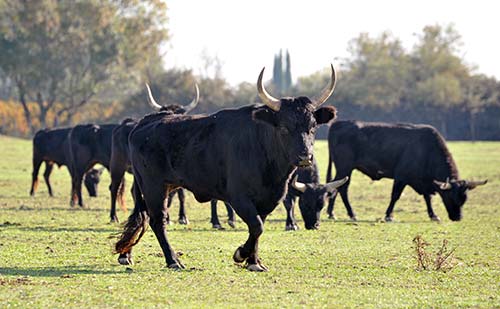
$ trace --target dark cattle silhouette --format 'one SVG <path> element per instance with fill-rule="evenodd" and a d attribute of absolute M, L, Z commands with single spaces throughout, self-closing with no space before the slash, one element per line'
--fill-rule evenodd
<path fill-rule="evenodd" d="M 112 136 L 112 140 L 110 164 L 111 184 L 110 185 L 111 201 L 110 218 L 112 222 L 119 222 L 116 212 L 116 203 L 118 198 L 123 209 L 126 213 L 125 203 L 123 199 L 123 191 L 125 183 L 124 175 L 126 171 L 131 172 L 131 165 L 129 157 L 128 144 L 128 137 L 133 127 L 137 124 L 138 120 L 130 118 L 127 118 L 118 126 L 113 130 Z M 190 104 L 184 106 L 177 104 L 171 104 L 163 106 L 157 103 L 152 94 L 149 85 L 146 84 L 148 93 L 148 103 L 153 109 L 163 115 L 174 114 L 186 114 L 195 108 L 199 100 L 199 90 L 196 84 L 195 89 L 196 93 L 195 97 Z M 184 191 L 181 187 L 168 195 L 168 207 L 170 207 L 172 199 L 177 192 L 180 205 L 179 218 L 179 223 L 186 224 L 189 222 L 185 213 L 184 200 L 185 202 Z"/>
<path fill-rule="evenodd" d="M 351 175 L 353 169 L 357 169 L 374 180 L 385 178 L 394 179 L 390 203 L 385 215 L 385 221 L 393 221 L 392 213 L 396 202 L 407 185 L 411 187 L 419 194 L 423 196 L 427 206 L 427 212 L 432 221 L 440 221 L 439 217 L 435 214 L 431 205 L 431 196 L 437 192 L 441 197 L 451 220 L 456 221 L 462 219 L 462 207 L 467 197 L 467 191 L 486 183 L 486 181 L 468 181 L 459 179 L 459 174 L 452 156 L 447 147 L 444 139 L 434 127 L 426 125 L 375 123 L 356 121 L 337 121 L 332 124 L 329 130 L 328 140 L 329 144 L 329 161 L 327 173 L 327 180 L 331 180 L 331 162 L 335 164 L 336 171 L 335 180 Z M 339 191 L 349 216 L 355 221 L 356 217 L 348 199 L 349 180 Z M 331 218 L 334 218 L 333 208 L 336 194 L 329 203 L 328 212 Z"/>
<path fill-rule="evenodd" d="M 33 139 L 33 160 L 32 182 L 30 192 L 31 197 L 35 195 L 38 185 L 38 175 L 41 164 L 45 162 L 44 180 L 47 186 L 48 192 L 51 197 L 53 196 L 53 190 L 50 181 L 50 177 L 55 163 L 58 167 L 65 166 L 69 167 L 70 157 L 68 139 L 67 140 L 68 134 L 71 128 L 56 128 L 54 129 L 47 129 L 39 130 L 35 135 Z M 97 176 L 99 171 L 95 169 L 92 169 L 84 176 L 85 180 L 85 184 L 90 196 L 94 197 L 97 196 L 97 186 L 100 180 Z"/>
<path fill-rule="evenodd" d="M 170 191 L 178 187 L 183 187 L 191 191 L 200 203 L 216 199 L 228 202 L 248 227 L 249 233 L 248 240 L 234 252 L 233 260 L 238 263 L 246 262 L 248 271 L 266 271 L 267 267 L 262 264 L 258 256 L 258 240 L 263 231 L 264 221 L 284 197 L 291 176 L 297 167 L 311 165 L 315 130 L 319 124 L 326 123 L 335 118 L 335 107 L 318 108 L 332 95 L 335 84 L 335 71 L 332 66 L 331 82 L 318 99 L 303 97 L 276 99 L 269 95 L 263 87 L 262 78 L 264 70 L 260 73 L 257 85 L 259 95 L 265 105 L 251 105 L 236 109 L 226 109 L 208 116 L 184 116 L 170 115 L 157 118 L 144 117 L 129 135 L 130 155 L 135 179 L 133 189 L 136 205 L 115 248 L 121 264 L 131 264 L 131 249 L 139 240 L 149 222 L 160 244 L 168 267 L 176 269 L 184 267 L 168 242 L 165 227 L 166 208 L 163 200 Z"/>
<path fill-rule="evenodd" d="M 118 126 L 114 124 L 98 125 L 94 124 L 87 124 L 83 125 L 78 125 L 71 129 L 68 135 L 69 150 L 70 156 L 70 171 L 72 179 L 72 187 L 71 192 L 70 205 L 74 207 L 76 200 L 81 208 L 84 206 L 81 192 L 82 183 L 84 174 L 92 168 L 95 164 L 99 163 L 109 170 L 109 164 L 111 153 L 111 138 L 113 129 Z"/>
<path fill-rule="evenodd" d="M 299 208 L 303 217 L 306 229 L 318 229 L 320 222 L 320 215 L 321 211 L 324 207 L 326 198 L 335 193 L 337 188 L 342 185 L 347 181 L 348 177 L 324 185 L 320 184 L 318 167 L 315 159 L 313 159 L 313 164 L 309 167 L 301 167 L 296 170 L 289 184 L 289 189 L 283 203 L 287 212 L 287 216 L 285 230 L 297 230 L 298 226 L 294 214 L 294 204 L 296 199 L 299 198 Z"/>

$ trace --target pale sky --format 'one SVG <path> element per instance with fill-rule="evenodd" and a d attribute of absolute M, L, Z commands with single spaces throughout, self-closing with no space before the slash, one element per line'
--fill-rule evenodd
<path fill-rule="evenodd" d="M 253 0 L 247 1 L 211 0 L 168 0 L 168 28 L 172 37 L 164 48 L 166 66 L 191 69 L 197 74 L 201 73 L 203 65 L 202 56 L 204 52 L 217 57 L 222 61 L 222 75 L 233 85 L 243 81 L 255 82 L 262 66 L 266 66 L 266 78 L 271 78 L 274 55 L 281 49 L 288 49 L 291 57 L 293 79 L 310 74 L 327 67 L 331 63 L 338 65 L 337 57 L 347 57 L 348 41 L 365 31 L 374 37 L 387 30 L 402 41 L 406 48 L 410 49 L 416 41 L 415 33 L 422 33 L 423 26 L 437 24 L 446 25 L 452 22 L 463 39 L 462 56 L 468 64 L 477 66 L 477 72 L 500 79 L 500 0 L 455 1 L 449 0 L 433 0 L 403 1 L 383 0 L 371 1 L 365 0 L 333 1 L 325 0 L 291 1 Z"/>

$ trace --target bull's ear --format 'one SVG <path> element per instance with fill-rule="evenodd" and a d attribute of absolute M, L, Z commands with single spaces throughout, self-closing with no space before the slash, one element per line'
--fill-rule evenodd
<path fill-rule="evenodd" d="M 254 120 L 259 121 L 261 121 L 274 127 L 278 127 L 278 118 L 275 112 L 267 108 L 262 108 L 255 111 L 254 111 L 252 115 Z"/>
<path fill-rule="evenodd" d="M 325 106 L 315 111 L 314 115 L 317 123 L 320 124 L 324 124 L 329 122 L 335 119 L 336 117 L 336 111 L 335 107 L 331 106 Z"/>

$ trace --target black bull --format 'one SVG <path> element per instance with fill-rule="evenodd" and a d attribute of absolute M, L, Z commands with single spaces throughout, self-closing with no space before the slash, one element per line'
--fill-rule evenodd
<path fill-rule="evenodd" d="M 83 175 L 96 164 L 99 163 L 109 170 L 109 164 L 111 153 L 111 143 L 112 131 L 118 125 L 114 124 L 101 125 L 88 124 L 84 125 L 76 125 L 69 133 L 68 138 L 71 162 L 70 167 L 70 171 L 72 179 L 72 187 L 71 192 L 70 205 L 74 206 L 76 199 L 79 206 L 83 208 L 83 201 L 81 191 Z"/>
<path fill-rule="evenodd" d="M 119 125 L 113 129 L 111 151 L 110 166 L 111 182 L 110 187 L 111 199 L 110 218 L 112 222 L 119 222 L 116 212 L 116 203 L 118 199 L 123 210 L 126 212 L 125 204 L 123 198 L 124 180 L 124 175 L 126 171 L 131 172 L 131 163 L 129 157 L 129 152 L 128 137 L 133 128 L 139 121 L 128 117 Z M 151 107 L 159 112 L 148 117 L 162 117 L 168 115 L 181 115 L 186 114 L 193 110 L 197 105 L 199 100 L 199 88 L 195 84 L 195 97 L 189 104 L 184 106 L 177 104 L 160 105 L 156 101 L 153 96 L 149 85 L 146 85 L 148 94 L 148 102 Z M 183 188 L 179 188 L 170 192 L 167 198 L 167 207 L 170 208 L 173 198 L 177 193 L 179 201 L 179 217 L 178 222 L 181 224 L 188 224 L 188 219 L 185 212 L 185 196 Z M 232 226 L 234 226 L 234 219 L 232 215 L 232 209 L 226 205 Z M 217 221 L 218 223 L 218 218 L 213 219 L 216 214 L 216 205 L 212 204 L 212 222 Z M 214 222 L 214 227 L 219 228 L 220 222 L 217 226 Z M 170 223 L 169 216 L 166 223 Z"/>
<path fill-rule="evenodd" d="M 47 129 L 39 130 L 35 135 L 33 139 L 33 160 L 32 182 L 30 192 L 31 197 L 35 195 L 38 185 L 38 174 L 42 163 L 45 162 L 44 180 L 47 186 L 48 192 L 51 197 L 53 196 L 53 190 L 50 182 L 50 178 L 54 165 L 70 167 L 70 157 L 68 139 L 68 134 L 72 128 L 58 128 L 56 129 Z M 90 169 L 84 176 L 85 181 L 84 183 L 91 197 L 97 196 L 97 185 L 101 179 L 99 177 L 103 170 Z"/>
<path fill-rule="evenodd" d="M 267 270 L 258 257 L 258 240 L 263 231 L 263 224 L 268 214 L 272 212 L 285 195 L 290 177 L 297 167 L 311 165 L 315 130 L 319 124 L 326 123 L 335 118 L 335 109 L 331 107 L 318 108 L 332 94 L 335 83 L 335 72 L 332 67 L 332 81 L 318 99 L 312 101 L 306 97 L 275 99 L 266 92 L 262 84 L 262 70 L 257 84 L 259 95 L 267 106 L 252 105 L 236 109 L 222 110 L 209 116 L 167 116 L 154 119 L 145 118 L 134 128 L 129 137 L 130 154 L 135 178 L 133 189 L 136 203 L 135 208 L 126 225 L 121 238 L 116 245 L 116 251 L 120 253 L 119 262 L 123 264 L 131 264 L 131 249 L 144 233 L 148 220 L 160 244 L 168 267 L 176 269 L 184 267 L 168 242 L 165 227 L 166 208 L 163 202 L 168 192 L 178 187 L 184 187 L 191 191 L 199 202 L 207 202 L 214 198 L 228 202 L 232 205 L 235 211 L 248 226 L 249 234 L 248 240 L 234 252 L 233 260 L 238 263 L 246 262 L 248 270 L 257 271 Z"/>
<path fill-rule="evenodd" d="M 327 173 L 327 180 L 331 180 L 331 163 L 333 159 L 336 170 L 335 180 L 351 175 L 353 169 L 357 169 L 374 180 L 385 178 L 394 179 L 390 203 L 385 214 L 385 221 L 392 221 L 392 213 L 396 202 L 407 185 L 411 187 L 419 194 L 423 196 L 427 206 L 427 211 L 430 218 L 435 221 L 441 220 L 435 214 L 431 205 L 431 196 L 437 192 L 441 197 L 451 220 L 456 221 L 462 219 L 462 207 L 466 200 L 468 191 L 487 182 L 459 180 L 459 174 L 455 163 L 451 154 L 447 148 L 445 141 L 436 129 L 426 125 L 375 123 L 356 121 L 337 121 L 331 125 L 328 136 L 329 150 L 329 161 Z M 352 220 L 357 220 L 348 198 L 349 180 L 346 185 L 338 189 L 348 213 Z M 334 219 L 333 207 L 336 196 L 332 197 L 327 212 Z"/>

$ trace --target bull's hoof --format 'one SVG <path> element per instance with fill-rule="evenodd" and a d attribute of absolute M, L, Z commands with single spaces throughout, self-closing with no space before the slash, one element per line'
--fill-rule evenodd
<path fill-rule="evenodd" d="M 115 223 L 119 223 L 119 221 L 118 217 L 114 217 L 110 219 L 110 223 L 112 224 Z"/>
<path fill-rule="evenodd" d="M 431 221 L 437 222 L 441 222 L 441 219 L 436 215 L 434 215 L 430 217 Z"/>
<path fill-rule="evenodd" d="M 332 220 L 337 220 L 336 216 L 332 213 L 333 214 L 329 214 L 328 218 Z"/>
<path fill-rule="evenodd" d="M 351 218 L 350 216 L 350 220 L 354 222 L 358 221 L 357 220 L 357 217 L 356 216 L 352 216 Z"/>
<path fill-rule="evenodd" d="M 239 247 L 235 252 L 233 255 L 233 258 L 234 262 L 239 263 L 241 263 L 245 261 L 247 259 L 242 257 L 240 251 L 243 248 Z"/>
<path fill-rule="evenodd" d="M 122 253 L 118 259 L 119 264 L 124 265 L 133 265 L 133 261 L 131 257 L 132 256 L 122 255 Z"/>
<path fill-rule="evenodd" d="M 230 221 L 229 219 L 228 224 L 231 228 L 235 228 L 235 221 L 231 220 Z"/>
<path fill-rule="evenodd" d="M 256 264 L 251 264 L 247 265 L 246 269 L 250 271 L 261 272 L 267 272 L 268 270 L 268 268 L 264 265 L 260 263 Z"/>
<path fill-rule="evenodd" d="M 392 216 L 386 216 L 384 219 L 385 222 L 394 222 L 394 220 Z"/>
<path fill-rule="evenodd" d="M 187 225 L 189 224 L 189 220 L 185 217 L 181 217 L 183 218 L 179 218 L 178 223 L 179 221 L 179 224 L 183 225 Z"/>
<path fill-rule="evenodd" d="M 178 260 L 178 262 L 168 265 L 167 268 L 174 270 L 179 270 L 179 271 L 186 268 L 185 267 L 182 263 L 181 264 Z"/>
<path fill-rule="evenodd" d="M 213 224 L 212 227 L 214 229 L 219 229 L 219 230 L 224 228 L 219 224 Z"/>
<path fill-rule="evenodd" d="M 298 225 L 296 224 L 288 224 L 287 226 L 286 224 L 285 231 L 295 231 L 299 229 Z"/>

